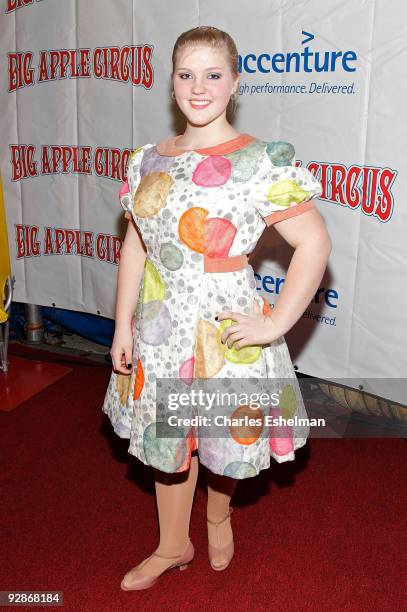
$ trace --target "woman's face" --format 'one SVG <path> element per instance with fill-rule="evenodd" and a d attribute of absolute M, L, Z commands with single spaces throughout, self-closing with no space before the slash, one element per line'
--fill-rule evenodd
<path fill-rule="evenodd" d="M 178 53 L 173 78 L 173 84 L 176 100 L 180 109 L 190 124 L 202 126 L 212 122 L 225 112 L 232 92 L 236 90 L 239 77 L 235 77 L 230 70 L 227 60 L 226 51 L 205 45 L 187 47 Z M 194 104 L 194 101 L 203 101 L 202 105 Z"/>

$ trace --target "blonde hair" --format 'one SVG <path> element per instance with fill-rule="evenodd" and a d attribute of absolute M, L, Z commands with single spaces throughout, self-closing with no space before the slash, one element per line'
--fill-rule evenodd
<path fill-rule="evenodd" d="M 214 48 L 226 50 L 227 56 L 227 60 L 231 71 L 234 77 L 239 76 L 238 65 L 238 52 L 234 41 L 229 34 L 213 26 L 198 26 L 182 33 L 177 39 L 174 45 L 172 56 L 172 69 L 171 80 L 174 76 L 177 55 L 181 50 L 189 46 L 197 45 L 208 45 Z M 237 105 L 236 96 L 230 99 L 227 108 L 227 112 L 229 111 L 233 114 Z"/>

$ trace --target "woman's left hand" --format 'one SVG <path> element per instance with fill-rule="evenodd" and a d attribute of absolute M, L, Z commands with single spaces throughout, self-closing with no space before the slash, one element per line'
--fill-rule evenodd
<path fill-rule="evenodd" d="M 270 315 L 264 315 L 255 299 L 253 299 L 252 313 L 248 315 L 231 311 L 221 311 L 217 316 L 218 321 L 229 319 L 236 321 L 228 327 L 222 332 L 221 339 L 222 343 L 226 343 L 229 348 L 239 349 L 246 346 L 267 344 L 274 341 L 282 335 L 277 326 Z"/>

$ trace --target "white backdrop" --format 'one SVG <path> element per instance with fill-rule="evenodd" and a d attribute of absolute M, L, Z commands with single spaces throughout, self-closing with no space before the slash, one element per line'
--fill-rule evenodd
<path fill-rule="evenodd" d="M 401 119 L 407 93 L 405 28 L 407 5 L 401 0 L 368 0 L 291 0 L 258 0 L 254 5 L 242 1 L 138 0 L 89 0 L 85 2 L 40 0 L 4 0 L 1 21 L 1 61 L 2 111 L 0 118 L 1 159 L 13 273 L 16 278 L 14 300 L 114 316 L 117 254 L 126 224 L 117 198 L 129 151 L 142 144 L 155 143 L 185 128 L 170 99 L 170 75 L 172 46 L 180 33 L 197 25 L 214 25 L 229 32 L 236 41 L 241 59 L 239 108 L 234 126 L 237 130 L 268 140 L 287 140 L 294 144 L 297 158 L 323 183 L 324 193 L 316 203 L 332 237 L 333 249 L 319 292 L 303 316 L 286 337 L 295 364 L 301 372 L 328 379 L 347 378 L 352 386 L 363 385 L 366 390 L 406 404 L 405 314 L 407 310 L 406 271 L 406 180 L 401 168 L 407 126 Z M 267 229 L 251 261 L 257 274 L 259 291 L 274 304 L 292 252 L 273 229 Z"/>

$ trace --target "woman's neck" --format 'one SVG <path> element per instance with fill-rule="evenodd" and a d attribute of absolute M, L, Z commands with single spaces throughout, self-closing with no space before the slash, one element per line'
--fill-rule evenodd
<path fill-rule="evenodd" d="M 176 139 L 175 146 L 184 149 L 189 149 L 193 150 L 203 148 L 212 147 L 237 137 L 241 134 L 228 124 L 223 127 L 216 126 L 208 128 L 207 126 L 201 127 L 187 126 L 185 132 Z"/>

